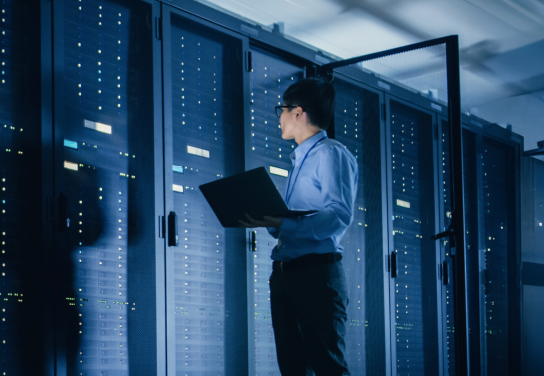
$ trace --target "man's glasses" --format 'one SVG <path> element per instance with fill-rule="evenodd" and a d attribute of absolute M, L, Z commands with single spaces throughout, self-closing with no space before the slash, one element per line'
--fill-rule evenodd
<path fill-rule="evenodd" d="M 277 106 L 275 107 L 275 111 L 277 116 L 280 117 L 283 111 L 283 108 L 295 108 L 299 106 L 289 106 L 283 105 L 285 106 Z"/>

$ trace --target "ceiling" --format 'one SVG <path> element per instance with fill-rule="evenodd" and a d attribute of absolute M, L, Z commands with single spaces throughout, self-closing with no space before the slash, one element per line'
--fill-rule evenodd
<path fill-rule="evenodd" d="M 453 34 L 459 34 L 460 47 L 462 110 L 504 126 L 511 123 L 513 131 L 525 137 L 525 150 L 537 148 L 536 142 L 544 139 L 544 0 L 342 0 L 201 0 L 201 2 L 247 19 L 251 22 L 265 26 L 282 23 L 285 35 L 310 45 L 326 53 L 345 59 Z"/>

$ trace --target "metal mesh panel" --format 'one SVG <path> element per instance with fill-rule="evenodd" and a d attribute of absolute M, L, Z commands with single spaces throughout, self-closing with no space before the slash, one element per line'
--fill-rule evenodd
<path fill-rule="evenodd" d="M 178 232 L 180 236 L 179 247 L 171 248 L 167 256 L 167 284 L 174 287 L 167 297 L 169 322 L 176 325 L 169 328 L 169 346 L 175 346 L 175 375 L 225 375 L 243 374 L 247 366 L 247 326 L 246 251 L 244 229 L 224 229 L 197 187 L 202 184 L 243 171 L 243 114 L 240 106 L 242 102 L 241 67 L 242 50 L 240 41 L 173 14 L 171 21 L 172 59 L 172 97 L 173 139 L 166 142 L 172 142 L 174 167 L 170 167 L 173 178 L 174 206 L 179 216 Z"/>
<path fill-rule="evenodd" d="M 333 82 L 336 91 L 335 138 L 346 146 L 357 159 L 359 170 L 359 177 L 355 209 L 354 222 L 347 231 L 342 242 L 344 248 L 343 261 L 348 285 L 349 299 L 346 344 L 346 356 L 350 372 L 354 375 L 377 375 L 385 373 L 385 363 L 384 300 L 383 274 L 381 266 L 383 253 L 381 173 L 380 148 L 380 104 L 379 95 L 337 78 Z"/>
<path fill-rule="evenodd" d="M 58 188 L 66 195 L 67 211 L 67 232 L 58 241 L 58 265 L 62 268 L 58 292 L 62 301 L 60 309 L 64 321 L 61 328 L 59 360 L 62 365 L 62 355 L 65 351 L 68 374 L 103 374 L 108 375 L 155 374 L 156 365 L 155 284 L 154 200 L 153 181 L 153 154 L 152 57 L 146 52 L 151 50 L 152 34 L 146 23 L 146 14 L 151 10 L 149 4 L 126 1 L 88 1 L 64 1 L 64 87 L 55 90 L 64 90 L 65 101 L 59 107 L 63 109 L 64 152 L 63 187 Z"/>
<path fill-rule="evenodd" d="M 41 144 L 39 95 L 39 65 L 28 64 L 39 57 L 39 46 L 40 32 L 33 27 L 38 23 L 35 2 L 4 0 L 0 5 L 0 264 L 0 310 L 2 319 L 0 323 L 0 374 L 11 375 L 31 375 L 40 373 L 41 359 L 41 311 L 35 307 L 41 306 L 41 295 L 42 277 L 40 265 L 42 255 L 40 223 L 41 215 Z"/>
<path fill-rule="evenodd" d="M 398 277 L 392 280 L 394 301 L 393 307 L 395 328 L 396 370 L 398 375 L 423 375 L 438 373 L 437 328 L 436 253 L 434 241 L 429 238 L 435 231 L 434 220 L 434 196 L 432 116 L 395 100 L 390 100 L 392 181 L 393 248 L 397 258 Z"/>
<path fill-rule="evenodd" d="M 517 288 L 510 276 L 511 269 L 515 266 L 511 250 L 515 249 L 515 216 L 513 212 L 513 183 L 514 179 L 513 158 L 513 148 L 487 137 L 465 130 L 464 137 L 465 201 L 468 209 L 466 217 L 467 229 L 467 250 L 466 255 L 468 323 L 470 330 L 468 336 L 471 372 L 482 375 L 507 375 L 509 371 L 509 293 Z"/>

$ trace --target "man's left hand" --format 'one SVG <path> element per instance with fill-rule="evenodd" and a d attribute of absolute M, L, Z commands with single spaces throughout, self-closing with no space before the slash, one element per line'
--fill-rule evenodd
<path fill-rule="evenodd" d="M 261 220 L 257 220 L 253 218 L 247 214 L 245 214 L 246 220 L 239 220 L 240 225 L 239 227 L 251 228 L 260 227 L 272 227 L 276 229 L 280 227 L 283 221 L 283 217 L 274 217 L 266 216 Z"/>

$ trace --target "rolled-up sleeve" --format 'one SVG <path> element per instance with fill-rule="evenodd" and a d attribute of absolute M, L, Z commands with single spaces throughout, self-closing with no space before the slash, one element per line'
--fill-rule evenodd
<path fill-rule="evenodd" d="M 348 228 L 352 221 L 357 186 L 358 172 L 356 162 L 352 160 L 338 147 L 330 146 L 321 153 L 316 175 L 321 187 L 321 196 L 323 207 L 317 214 L 299 218 L 284 218 L 279 230 L 291 233 L 294 237 L 299 238 L 322 240 L 343 232 Z"/>

